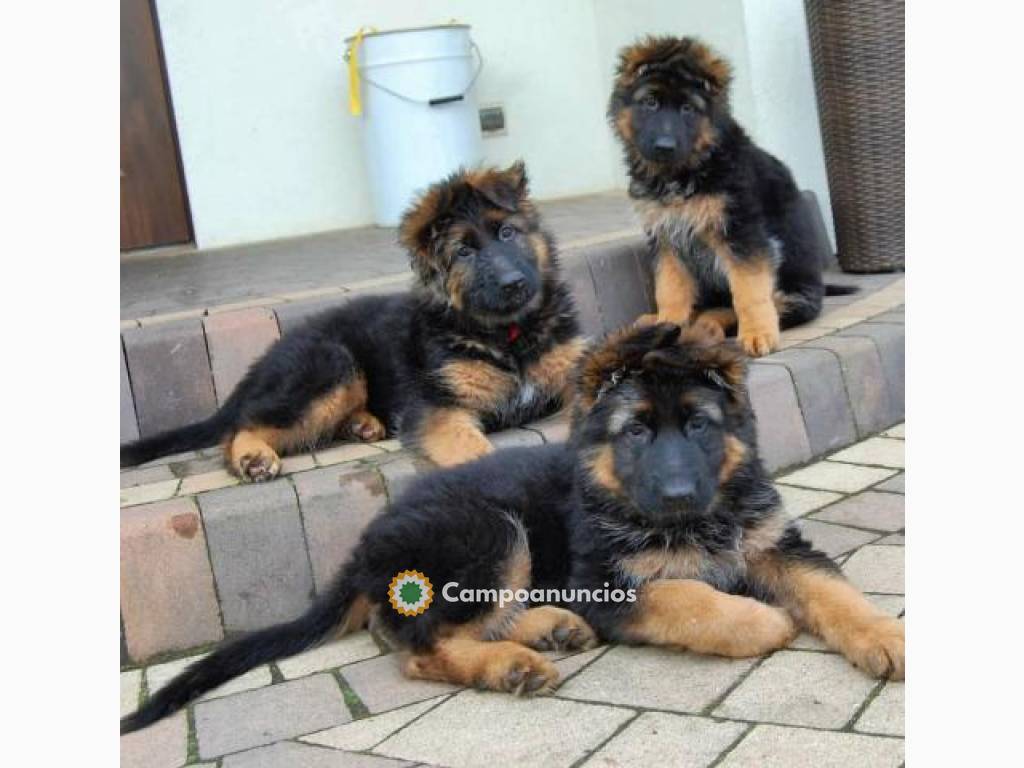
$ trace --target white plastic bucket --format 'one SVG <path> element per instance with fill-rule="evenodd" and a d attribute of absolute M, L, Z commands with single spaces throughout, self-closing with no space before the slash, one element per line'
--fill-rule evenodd
<path fill-rule="evenodd" d="M 482 161 L 482 139 L 473 87 L 483 63 L 466 24 L 366 33 L 357 49 L 363 104 L 363 130 L 364 150 L 376 221 L 379 226 L 395 226 L 416 193 L 461 166 L 471 167 Z M 352 55 L 352 38 L 348 38 L 347 57 Z"/>

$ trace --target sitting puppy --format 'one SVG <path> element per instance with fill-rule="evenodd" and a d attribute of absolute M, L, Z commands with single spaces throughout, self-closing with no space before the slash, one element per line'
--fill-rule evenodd
<path fill-rule="evenodd" d="M 754 419 L 745 390 L 744 357 L 734 345 L 679 338 L 679 327 L 662 323 L 617 333 L 583 359 L 570 444 L 505 450 L 482 460 L 421 478 L 369 527 L 332 586 L 305 616 L 239 639 L 194 664 L 122 722 L 122 730 L 138 729 L 186 705 L 190 700 L 255 666 L 302 651 L 336 630 L 361 627 L 367 622 L 392 645 L 410 651 L 403 668 L 406 676 L 518 693 L 546 690 L 555 684 L 558 672 L 539 650 L 586 648 L 602 641 L 658 645 L 732 657 L 755 656 L 786 646 L 802 626 L 871 675 L 901 679 L 904 672 L 904 624 L 880 611 L 846 581 L 835 564 L 809 544 L 781 509 L 780 499 L 759 460 Z M 473 592 L 503 593 L 524 602 L 468 601 Z"/>
<path fill-rule="evenodd" d="M 443 467 L 474 459 L 493 450 L 483 432 L 518 425 L 557 408 L 571 389 L 570 375 L 583 349 L 572 299 L 560 276 L 553 238 L 541 226 L 538 214 L 528 196 L 525 166 L 519 162 L 505 170 L 461 171 L 430 187 L 403 217 L 399 237 L 409 251 L 417 281 L 411 294 L 359 298 L 324 314 L 278 341 L 256 362 L 217 413 L 205 421 L 122 446 L 120 466 L 131 466 L 168 454 L 222 442 L 229 467 L 244 481 L 267 481 L 278 475 L 282 453 L 312 448 L 341 436 L 373 442 L 397 431 L 404 442 L 417 447 Z"/>
<path fill-rule="evenodd" d="M 767 354 L 778 347 L 780 329 L 810 321 L 819 314 L 825 289 L 809 226 L 800 215 L 798 190 L 787 167 L 755 145 L 730 115 L 728 92 L 731 75 L 729 65 L 693 38 L 650 37 L 621 51 L 608 113 L 614 131 L 623 146 L 630 179 L 629 193 L 655 247 L 655 292 L 658 320 L 685 324 L 692 321 L 727 333 L 738 327 L 738 339 L 744 350 L 753 357 Z M 829 286 L 829 295 L 853 292 L 846 286 Z"/>

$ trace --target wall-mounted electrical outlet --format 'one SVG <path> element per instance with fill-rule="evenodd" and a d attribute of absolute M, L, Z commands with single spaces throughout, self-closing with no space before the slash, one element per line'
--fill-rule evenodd
<path fill-rule="evenodd" d="M 499 104 L 483 105 L 479 110 L 481 130 L 484 137 L 502 136 L 507 134 L 505 115 L 503 106 Z"/>

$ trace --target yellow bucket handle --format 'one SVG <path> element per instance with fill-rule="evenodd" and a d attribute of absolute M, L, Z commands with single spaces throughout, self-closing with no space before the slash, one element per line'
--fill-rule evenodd
<path fill-rule="evenodd" d="M 352 116 L 360 116 L 362 112 L 360 77 L 358 65 L 358 52 L 364 36 L 368 32 L 373 33 L 379 31 L 373 26 L 362 26 L 356 33 L 350 48 L 346 53 L 345 57 L 347 61 L 349 85 L 349 106 Z"/>

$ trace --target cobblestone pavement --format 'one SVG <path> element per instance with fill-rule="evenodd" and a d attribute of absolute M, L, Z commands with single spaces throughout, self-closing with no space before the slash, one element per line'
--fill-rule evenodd
<path fill-rule="evenodd" d="M 605 768 L 616 766 L 897 766 L 903 764 L 904 685 L 869 679 L 806 634 L 786 649 L 758 659 L 730 660 L 650 648 L 605 647 L 556 659 L 563 681 L 552 697 L 522 699 L 400 678 L 395 654 L 384 654 L 372 637 L 362 632 L 313 651 L 257 669 L 213 692 L 176 716 L 121 740 L 121 766 L 175 767 L 187 764 L 226 768 L 442 766 L 583 766 Z M 886 612 L 904 615 L 904 431 L 901 425 L 777 479 L 789 513 L 799 518 L 812 541 L 841 564 L 847 576 Z M 121 710 L 128 712 L 193 660 L 196 656 L 121 672 Z"/>

